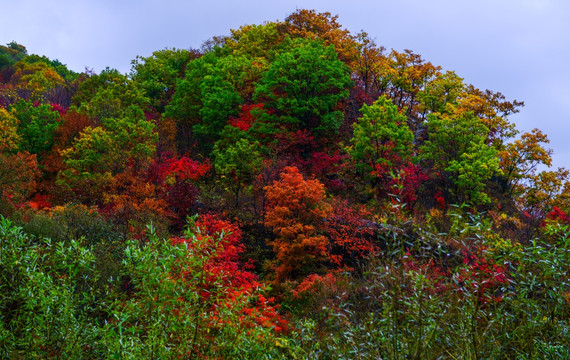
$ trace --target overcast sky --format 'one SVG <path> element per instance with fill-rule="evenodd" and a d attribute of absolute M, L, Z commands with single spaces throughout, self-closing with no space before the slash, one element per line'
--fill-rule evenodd
<path fill-rule="evenodd" d="M 526 106 L 511 119 L 522 132 L 537 127 L 548 134 L 554 154 L 554 165 L 570 168 L 570 141 L 566 140 L 570 127 L 570 0 L 372 0 L 368 1 L 324 0 L 305 1 L 269 0 L 231 0 L 221 1 L 163 0 L 159 1 L 141 0 L 12 0 L 3 4 L 0 14 L 0 45 L 15 41 L 27 47 L 28 52 L 59 60 L 78 73 L 88 67 L 99 72 L 107 66 L 129 73 L 131 60 L 138 55 L 149 56 L 153 51 L 165 48 L 199 48 L 202 42 L 215 35 L 228 35 L 230 29 L 247 24 L 259 24 L 265 21 L 282 20 L 296 9 L 307 8 L 339 15 L 339 22 L 353 33 L 365 30 L 380 45 L 398 50 L 410 49 L 445 70 L 453 70 L 467 82 L 481 88 L 501 92 L 510 100 L 515 99 L 524 101 Z"/>

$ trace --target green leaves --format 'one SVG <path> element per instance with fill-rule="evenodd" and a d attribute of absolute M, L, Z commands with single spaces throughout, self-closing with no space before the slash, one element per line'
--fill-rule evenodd
<path fill-rule="evenodd" d="M 424 111 L 437 112 L 441 113 L 445 112 L 447 104 L 456 104 L 461 93 L 466 89 L 462 79 L 452 71 L 449 71 L 442 75 L 439 75 L 433 80 L 428 83 L 423 90 L 418 93 L 418 97 Z"/>
<path fill-rule="evenodd" d="M 149 105 L 150 101 L 142 88 L 138 87 L 124 75 L 115 69 L 106 68 L 98 75 L 92 75 L 80 84 L 79 88 L 73 99 L 73 103 L 92 117 L 99 119 L 124 117 L 130 106 L 136 106 L 144 110 Z"/>
<path fill-rule="evenodd" d="M 154 156 L 158 139 L 154 124 L 146 120 L 141 110 L 135 107 L 131 107 L 128 114 L 122 118 L 113 118 L 103 119 L 101 127 L 86 127 L 71 147 L 61 152 L 66 169 L 59 173 L 58 183 L 72 188 L 81 188 L 95 196 L 110 184 L 114 175 L 124 171 L 130 164 L 136 169 L 146 166 Z"/>
<path fill-rule="evenodd" d="M 4 358 L 16 358 L 41 357 L 56 354 L 64 358 L 85 358 L 84 351 L 95 343 L 98 335 L 96 328 L 96 318 L 88 315 L 96 313 L 106 304 L 96 297 L 99 295 L 95 286 L 98 279 L 95 269 L 95 257 L 90 250 L 79 245 L 78 240 L 67 243 L 58 243 L 45 239 L 35 239 L 23 233 L 21 228 L 14 226 L 8 219 L 0 218 L 0 335 L 0 356 Z"/>
<path fill-rule="evenodd" d="M 205 148 L 211 149 L 212 144 L 219 139 L 221 131 L 227 122 L 230 116 L 236 116 L 243 101 L 236 88 L 243 82 L 239 77 L 248 72 L 243 67 L 252 64 L 243 57 L 234 57 L 230 55 L 222 58 L 212 52 L 189 63 L 185 78 L 179 81 L 177 85 L 177 91 L 171 102 L 166 108 L 165 115 L 176 119 L 182 129 L 192 129 Z"/>
<path fill-rule="evenodd" d="M 400 161 L 408 159 L 411 155 L 413 150 L 412 144 L 414 137 L 412 132 L 407 125 L 406 116 L 399 112 L 398 107 L 383 95 L 370 106 L 365 104 L 361 110 L 362 116 L 353 125 L 354 132 L 351 140 L 352 146 L 347 150 L 356 163 L 355 168 L 368 176 L 373 169 L 375 165 L 390 166 L 394 166 L 396 161 Z"/>
<path fill-rule="evenodd" d="M 165 108 L 175 90 L 177 80 L 184 75 L 184 71 L 188 63 L 195 54 L 186 50 L 176 49 L 166 49 L 153 52 L 152 56 L 146 58 L 139 56 L 132 62 L 132 68 L 131 77 L 136 86 L 144 90 L 147 97 L 151 100 L 151 103 L 161 114 Z"/>
<path fill-rule="evenodd" d="M 21 149 L 40 156 L 48 151 L 52 148 L 54 140 L 54 132 L 59 127 L 60 115 L 57 111 L 53 110 L 51 106 L 45 104 L 41 105 L 26 101 L 21 100 L 14 105 L 12 114 L 19 120 L 18 130 L 22 138 Z"/>
<path fill-rule="evenodd" d="M 351 84 L 348 67 L 339 60 L 333 46 L 325 47 L 320 41 L 298 39 L 283 45 L 285 50 L 276 55 L 268 70 L 263 76 L 255 92 L 255 100 L 267 103 L 267 107 L 276 110 L 276 121 L 290 130 L 308 129 L 320 135 L 330 134 L 339 129 L 343 115 L 340 111 L 336 110 L 337 105 L 348 96 L 348 89 Z"/>
<path fill-rule="evenodd" d="M 259 141 L 252 142 L 245 138 L 241 138 L 236 143 L 223 148 L 216 145 L 212 153 L 214 159 L 214 165 L 216 172 L 220 177 L 220 179 L 225 186 L 235 194 L 235 206 L 238 207 L 239 195 L 240 191 L 247 183 L 252 181 L 255 175 L 260 171 L 262 163 L 262 157 L 258 150 L 260 146 Z"/>
<path fill-rule="evenodd" d="M 431 114 L 427 116 L 428 139 L 420 149 L 422 159 L 431 161 L 434 171 L 444 174 L 444 180 L 448 179 L 455 185 L 454 192 L 460 202 L 466 201 L 474 205 L 484 204 L 490 201 L 489 197 L 484 193 L 486 182 L 494 174 L 499 172 L 498 150 L 486 143 L 489 131 L 481 121 L 468 112 L 460 113 L 454 111 L 453 107 L 449 107 L 451 113 L 441 114 Z"/>

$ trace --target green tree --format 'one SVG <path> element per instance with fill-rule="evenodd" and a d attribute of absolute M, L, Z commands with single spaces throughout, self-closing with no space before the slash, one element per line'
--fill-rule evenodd
<path fill-rule="evenodd" d="M 143 89 L 146 96 L 150 99 L 151 103 L 159 113 L 163 113 L 166 106 L 170 101 L 172 96 L 175 92 L 177 80 L 184 76 L 187 65 L 189 61 L 199 56 L 196 52 L 174 48 L 155 51 L 150 57 L 144 57 L 138 56 L 132 63 L 131 77 L 136 87 Z"/>
<path fill-rule="evenodd" d="M 244 101 L 237 89 L 244 86 L 244 77 L 248 76 L 247 67 L 252 63 L 244 57 L 234 57 L 226 54 L 219 48 L 189 63 L 184 79 L 179 80 L 177 84 L 177 90 L 171 102 L 166 108 L 165 115 L 176 119 L 183 152 L 189 147 L 189 140 L 192 134 L 196 135 L 204 148 L 210 149 L 214 142 L 219 139 L 221 131 L 227 122 L 230 116 L 236 116 L 239 112 L 239 107 Z"/>
<path fill-rule="evenodd" d="M 307 129 L 320 135 L 331 134 L 338 130 L 344 120 L 344 115 L 337 107 L 341 101 L 348 97 L 351 81 L 349 75 L 349 68 L 339 60 L 333 46 L 324 46 L 320 41 L 301 39 L 297 39 L 283 44 L 284 50 L 276 55 L 267 72 L 265 72 L 256 90 L 255 97 L 256 101 L 265 103 L 267 108 L 275 110 L 274 122 L 281 124 L 289 130 Z"/>
<path fill-rule="evenodd" d="M 95 74 L 88 77 L 80 84 L 76 94 L 72 100 L 74 105 L 80 108 L 82 111 L 99 120 L 106 118 L 113 118 L 124 117 L 130 106 L 136 106 L 142 109 L 146 109 L 150 101 L 141 87 L 137 87 L 126 75 L 121 74 L 118 70 L 107 68 L 99 74 Z"/>
<path fill-rule="evenodd" d="M 0 71 L 7 67 L 11 66 L 26 56 L 27 56 L 27 52 L 26 48 L 22 45 L 16 43 L 13 41 L 5 46 L 0 46 Z"/>
<path fill-rule="evenodd" d="M 423 112 L 445 112 L 447 104 L 457 105 L 457 100 L 465 89 L 465 86 L 462 78 L 457 75 L 452 71 L 448 71 L 443 74 L 437 74 L 435 78 L 427 84 L 423 90 L 418 93 L 418 99 L 421 105 L 420 108 Z"/>
<path fill-rule="evenodd" d="M 12 108 L 12 113 L 19 121 L 19 132 L 22 138 L 21 149 L 37 155 L 40 157 L 52 148 L 54 141 L 54 134 L 56 130 L 60 125 L 60 114 L 53 109 L 51 105 L 44 104 L 35 106 L 31 101 L 19 100 Z"/>
<path fill-rule="evenodd" d="M 52 358 L 58 357 L 71 359 L 90 358 L 87 353 L 98 340 L 99 336 L 97 317 L 92 314 L 99 314 L 106 304 L 96 286 L 99 277 L 95 264 L 95 257 L 92 251 L 80 245 L 78 241 L 60 242 L 29 236 L 7 219 L 0 216 L 0 315 L 0 357 L 7 359 Z"/>
<path fill-rule="evenodd" d="M 66 167 L 58 176 L 58 183 L 68 188 L 77 189 L 87 194 L 91 200 L 101 198 L 103 192 L 107 190 L 115 176 L 130 167 L 136 170 L 142 170 L 153 158 L 158 140 L 158 136 L 153 123 L 145 119 L 143 111 L 132 106 L 126 116 L 122 118 L 107 118 L 102 120 L 102 126 L 85 128 L 74 142 L 71 147 L 61 152 L 64 163 Z"/>
<path fill-rule="evenodd" d="M 414 135 L 407 124 L 407 119 L 390 100 L 382 96 L 370 106 L 364 104 L 361 110 L 362 116 L 353 125 L 354 132 L 351 140 L 352 146 L 347 150 L 356 163 L 356 169 L 367 177 L 377 164 L 382 167 L 389 167 L 394 166 L 396 162 L 401 162 L 410 158 L 413 148 Z"/>
<path fill-rule="evenodd" d="M 484 190 L 487 182 L 493 174 L 499 173 L 499 162 L 497 149 L 486 143 L 489 131 L 482 121 L 469 112 L 455 113 L 452 106 L 448 104 L 448 112 L 443 114 L 433 113 L 427 116 L 428 138 L 420 150 L 422 159 L 431 161 L 435 173 L 441 174 L 444 182 L 443 187 L 452 191 L 458 202 L 468 202 L 472 205 L 487 204 L 490 200 Z"/>
<path fill-rule="evenodd" d="M 230 116 L 237 116 L 239 112 L 239 106 L 244 102 L 232 84 L 228 79 L 229 73 L 222 68 L 218 67 L 212 67 L 209 71 L 210 74 L 204 77 L 200 86 L 203 107 L 199 110 L 201 121 L 193 127 L 195 134 L 203 139 L 205 143 L 211 143 L 217 140 L 221 131 L 227 122 Z"/>
<path fill-rule="evenodd" d="M 212 153 L 214 160 L 214 167 L 222 182 L 226 187 L 234 193 L 235 197 L 235 207 L 239 207 L 239 195 L 241 190 L 249 183 L 253 180 L 255 175 L 260 171 L 262 163 L 262 156 L 258 150 L 260 146 L 259 141 L 252 142 L 245 138 L 243 138 L 232 144 L 226 147 L 219 147 L 217 143 Z"/>

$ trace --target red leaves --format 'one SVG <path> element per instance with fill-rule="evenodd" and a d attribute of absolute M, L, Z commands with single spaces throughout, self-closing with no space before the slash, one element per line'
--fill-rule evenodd
<path fill-rule="evenodd" d="M 37 193 L 28 203 L 31 208 L 35 210 L 40 210 L 48 208 L 52 207 L 50 202 L 51 196 L 48 195 L 44 195 Z"/>
<path fill-rule="evenodd" d="M 172 158 L 156 160 L 149 170 L 149 178 L 154 182 L 158 184 L 164 183 L 165 181 L 172 184 L 178 181 L 182 181 L 189 180 L 195 182 L 207 174 L 211 167 L 208 159 L 203 163 L 196 161 L 185 156 L 178 158 Z"/>
<path fill-rule="evenodd" d="M 209 160 L 203 163 L 196 161 L 185 156 L 180 157 L 182 158 L 176 159 L 171 159 L 166 162 L 163 169 L 165 176 L 174 175 L 181 181 L 187 180 L 196 181 L 203 177 L 211 168 Z"/>
<path fill-rule="evenodd" d="M 452 272 L 437 265 L 433 259 L 421 262 L 408 251 L 402 259 L 403 269 L 409 272 L 418 273 L 427 279 L 425 290 L 434 295 L 449 295 L 458 294 L 463 299 L 471 295 L 479 305 L 483 305 L 493 302 L 500 302 L 503 298 L 501 287 L 505 285 L 510 281 L 506 266 L 497 264 L 492 260 L 485 257 L 485 248 L 481 248 L 472 253 L 465 249 L 463 251 L 463 263 Z"/>
<path fill-rule="evenodd" d="M 373 230 L 364 224 L 362 220 L 365 215 L 366 210 L 356 211 L 350 208 L 346 202 L 339 201 L 334 204 L 332 214 L 327 218 L 326 227 L 327 234 L 330 239 L 329 261 L 335 266 L 340 267 L 346 266 L 353 267 L 362 259 L 368 255 L 373 254 L 378 250 L 372 240 Z"/>
<path fill-rule="evenodd" d="M 66 109 L 62 106 L 59 104 L 55 103 L 51 103 L 50 106 L 51 106 L 53 111 L 57 111 L 59 113 L 60 117 L 62 117 L 66 115 L 67 109 Z M 60 121 L 59 119 L 56 121 Z"/>
<path fill-rule="evenodd" d="M 205 176 L 209 171 L 211 167 L 208 159 L 202 163 L 184 156 L 177 158 L 170 158 L 163 161 L 157 161 L 149 168 L 148 175 L 150 181 L 158 186 L 160 195 L 166 202 L 171 211 L 177 216 L 177 224 L 182 226 L 190 210 L 195 204 L 198 189 L 195 185 L 196 182 Z"/>
<path fill-rule="evenodd" d="M 491 300 L 497 302 L 502 301 L 502 296 L 498 291 L 500 286 L 508 283 L 509 279 L 507 275 L 507 270 L 505 265 L 498 265 L 485 258 L 481 253 L 485 249 L 481 249 L 479 253 L 470 254 L 465 250 L 463 254 L 463 263 L 465 267 L 461 268 L 457 279 L 461 287 L 465 289 L 471 293 L 476 295 L 478 300 L 481 304 L 485 304 Z"/>
<path fill-rule="evenodd" d="M 445 210 L 446 206 L 446 202 L 442 192 L 441 191 L 437 191 L 434 196 L 434 198 L 439 209 L 444 210 Z"/>
<path fill-rule="evenodd" d="M 195 235 L 197 241 L 185 238 L 171 238 L 172 244 L 185 243 L 194 248 L 200 256 L 207 256 L 208 258 L 204 268 L 206 276 L 204 280 L 204 286 L 200 293 L 203 299 L 207 301 L 214 292 L 219 300 L 211 310 L 216 314 L 225 307 L 232 308 L 236 302 L 250 301 L 251 302 L 240 311 L 240 325 L 245 329 L 258 325 L 264 327 L 272 328 L 277 333 L 287 331 L 288 326 L 286 321 L 277 313 L 277 306 L 273 305 L 274 300 L 259 294 L 258 290 L 265 288 L 257 279 L 256 275 L 249 271 L 245 270 L 245 266 L 240 262 L 239 256 L 245 250 L 241 240 L 242 233 L 237 225 L 212 214 L 202 215 L 196 220 L 194 225 L 198 231 Z M 224 326 L 220 316 L 214 315 L 209 326 L 212 328 Z M 210 288 L 208 284 L 219 284 L 214 288 Z M 212 252 L 216 253 L 211 257 Z"/>
<path fill-rule="evenodd" d="M 323 276 L 316 274 L 312 274 L 306 277 L 295 289 L 291 291 L 294 298 L 301 298 L 305 296 L 311 296 L 311 293 L 315 291 L 317 287 L 321 286 L 322 287 L 332 288 L 337 280 L 333 274 L 329 273 Z"/>
<path fill-rule="evenodd" d="M 555 206 L 546 216 L 547 219 L 555 221 L 559 221 L 565 223 L 570 224 L 570 216 L 559 208 Z"/>
<path fill-rule="evenodd" d="M 409 250 L 408 250 L 402 260 L 404 269 L 409 272 L 416 272 L 422 274 L 427 280 L 425 290 L 432 295 L 441 294 L 450 289 L 449 279 L 450 273 L 435 263 L 433 259 L 430 259 L 426 262 L 421 262 L 413 256 Z"/>
<path fill-rule="evenodd" d="M 391 193 L 400 197 L 404 202 L 410 206 L 416 202 L 417 198 L 417 192 L 424 181 L 428 180 L 428 176 L 423 172 L 420 166 L 409 163 L 401 168 L 398 176 L 393 178 L 392 179 L 390 184 L 392 189 Z"/>
<path fill-rule="evenodd" d="M 228 124 L 239 129 L 243 131 L 248 131 L 252 125 L 254 121 L 251 112 L 253 110 L 262 110 L 265 104 L 259 103 L 257 104 L 246 104 L 241 107 L 241 111 L 238 117 L 231 117 Z"/>

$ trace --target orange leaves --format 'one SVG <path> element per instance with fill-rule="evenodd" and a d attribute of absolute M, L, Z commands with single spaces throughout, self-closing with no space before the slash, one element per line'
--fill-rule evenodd
<path fill-rule="evenodd" d="M 330 206 L 324 202 L 325 196 L 324 185 L 317 180 L 305 180 L 297 167 L 285 167 L 283 171 L 280 175 L 280 179 L 272 185 L 265 188 L 268 206 L 265 221 L 266 226 L 272 227 L 278 229 L 296 224 L 300 222 L 306 224 L 318 223 L 321 219 L 326 217 L 330 211 Z"/>
<path fill-rule="evenodd" d="M 356 41 L 347 29 L 342 29 L 341 25 L 337 22 L 338 15 L 332 16 L 330 12 L 317 13 L 315 10 L 300 9 L 288 16 L 282 25 L 284 29 L 283 30 L 294 38 L 320 39 L 327 45 L 333 45 L 341 60 L 346 63 L 354 61 L 358 53 Z"/>
<path fill-rule="evenodd" d="M 0 153 L 0 195 L 4 197 L 15 204 L 24 200 L 36 189 L 36 180 L 39 176 L 40 172 L 37 165 L 36 155 L 25 152 L 20 152 L 16 154 L 8 156 Z"/>
<path fill-rule="evenodd" d="M 266 208 L 265 225 L 273 230 L 276 238 L 270 242 L 276 256 L 273 266 L 276 276 L 276 282 L 284 280 L 298 280 L 312 273 L 318 273 L 325 270 L 325 265 L 332 269 L 348 268 L 356 265 L 361 259 L 377 250 L 376 245 L 372 242 L 373 230 L 361 221 L 367 214 L 366 209 L 352 210 L 345 201 L 334 202 L 334 209 L 325 196 L 324 185 L 315 179 L 305 179 L 296 167 L 285 167 L 278 180 L 270 186 L 265 187 L 266 197 Z"/>
<path fill-rule="evenodd" d="M 104 199 L 106 203 L 110 203 L 116 215 L 120 215 L 122 219 L 131 219 L 144 225 L 148 220 L 158 216 L 164 218 L 171 216 L 167 210 L 167 204 L 165 200 L 158 198 L 155 185 L 147 181 L 139 175 L 135 174 L 131 168 L 124 172 L 117 175 L 113 178 L 110 192 L 104 194 Z"/>
<path fill-rule="evenodd" d="M 328 239 L 318 232 L 322 227 L 323 219 L 327 217 L 331 210 L 330 205 L 325 200 L 324 185 L 317 180 L 306 180 L 296 167 L 285 167 L 278 180 L 265 188 L 267 202 L 266 209 L 265 225 L 272 228 L 278 238 L 271 242 L 277 257 L 277 263 L 275 267 L 277 280 L 294 278 L 299 275 L 303 275 L 314 270 L 326 257 L 327 253 Z"/>

